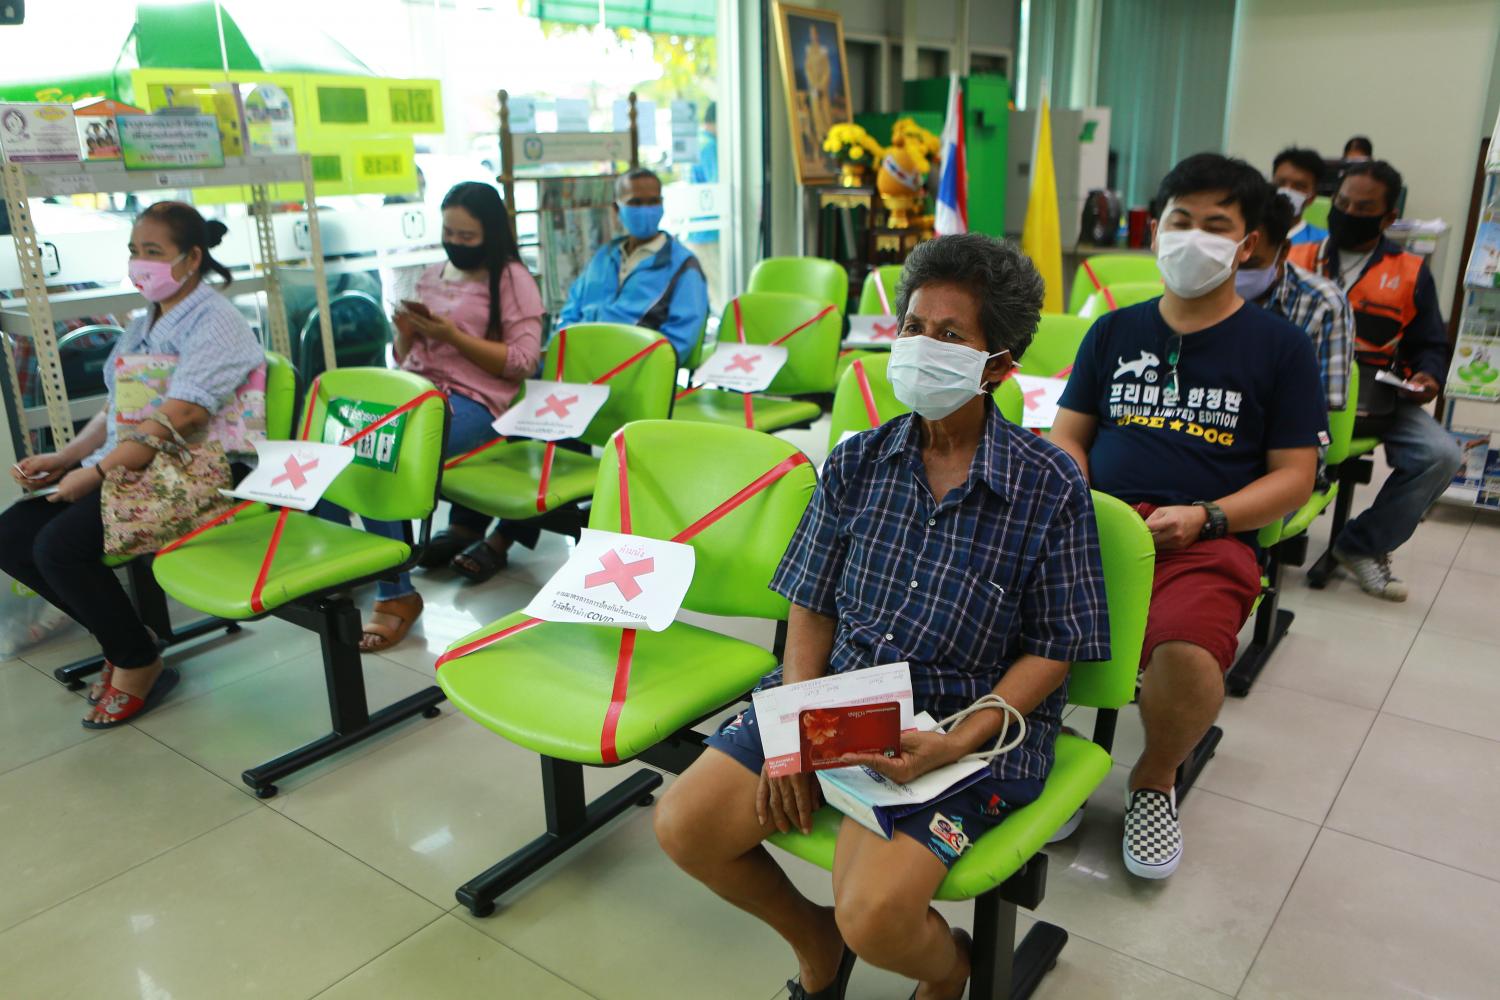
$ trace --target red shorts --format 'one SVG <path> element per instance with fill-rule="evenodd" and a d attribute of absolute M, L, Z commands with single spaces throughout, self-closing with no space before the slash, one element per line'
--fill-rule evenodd
<path fill-rule="evenodd" d="M 1143 669 L 1157 646 L 1168 641 L 1184 641 L 1209 651 L 1226 673 L 1233 663 L 1238 645 L 1238 634 L 1250 614 L 1261 589 L 1261 571 L 1255 552 L 1249 545 L 1231 536 L 1220 539 L 1197 542 L 1182 550 L 1157 553 L 1152 594 L 1141 659 Z M 1144 518 L 1156 507 L 1142 503 L 1135 508 Z"/>

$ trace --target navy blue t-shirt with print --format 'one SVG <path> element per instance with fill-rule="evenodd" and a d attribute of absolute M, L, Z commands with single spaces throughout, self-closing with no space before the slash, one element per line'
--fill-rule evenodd
<path fill-rule="evenodd" d="M 1153 300 L 1106 313 L 1097 320 L 1084 339 L 1059 405 L 1098 418 L 1097 435 L 1089 453 L 1091 487 L 1133 504 L 1180 505 L 1231 495 L 1265 474 L 1267 450 L 1317 446 L 1326 440 L 1327 421 L 1319 368 L 1308 336 L 1294 325 L 1248 302 L 1219 324 L 1181 337 L 1176 380 L 1179 397 L 1171 400 L 1170 355 L 1176 337 Z"/>

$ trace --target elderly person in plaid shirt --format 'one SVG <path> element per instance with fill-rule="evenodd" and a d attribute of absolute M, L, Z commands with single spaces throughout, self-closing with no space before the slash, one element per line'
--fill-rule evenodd
<path fill-rule="evenodd" d="M 673 785 L 656 812 L 657 838 L 678 865 L 727 900 L 771 925 L 793 948 L 801 974 L 787 986 L 791 1000 L 842 998 L 855 957 L 918 981 L 917 998 L 945 1000 L 963 995 L 969 973 L 969 940 L 928 905 L 950 866 L 980 836 L 1039 795 L 1053 760 L 1070 662 L 1108 657 L 1108 623 L 1091 500 L 1086 480 L 1063 451 L 1003 420 L 987 394 L 1016 367 L 1038 324 L 1043 284 L 1032 264 L 1012 245 L 973 234 L 944 237 L 917 246 L 905 265 L 898 304 L 900 327 L 889 370 L 896 396 L 916 411 L 840 443 L 770 586 L 792 602 L 783 669 L 765 680 L 766 686 L 903 660 L 910 664 L 916 708 L 941 719 L 994 692 L 1027 717 L 1026 741 L 993 762 L 985 780 L 899 820 L 889 841 L 846 818 L 838 836 L 833 908 L 817 906 L 797 891 L 761 844 L 775 830 L 808 829 L 820 798 L 811 774 L 768 778 L 753 708 L 722 726 L 698 761 Z M 990 745 L 1003 723 L 999 712 L 983 710 L 946 733 L 906 734 L 899 757 L 860 760 L 903 783 Z"/>
<path fill-rule="evenodd" d="M 1236 291 L 1243 298 L 1289 321 L 1309 335 L 1316 355 L 1329 411 L 1339 410 L 1345 406 L 1354 348 L 1354 317 L 1347 298 L 1336 282 L 1286 261 L 1292 245 L 1288 236 L 1296 217 L 1290 201 L 1282 194 L 1271 195 L 1258 230 L 1261 236 L 1248 260 L 1235 273 Z"/>

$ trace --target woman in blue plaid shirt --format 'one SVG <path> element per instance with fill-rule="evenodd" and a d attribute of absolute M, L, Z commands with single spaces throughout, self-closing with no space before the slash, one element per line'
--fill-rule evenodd
<path fill-rule="evenodd" d="M 724 724 L 697 762 L 675 783 L 656 812 L 657 838 L 678 865 L 726 899 L 772 926 L 793 947 L 800 975 L 788 984 L 790 1000 L 841 999 L 856 956 L 917 981 L 921 1000 L 961 997 L 969 975 L 969 940 L 929 906 L 951 863 L 1012 810 L 1037 798 L 1052 763 L 1070 662 L 1108 657 L 1108 623 L 1089 488 L 1075 464 L 1059 448 L 1003 420 L 988 393 L 1015 368 L 1038 325 L 1044 286 L 1032 263 L 1012 245 L 971 233 L 932 240 L 915 249 L 905 265 L 898 304 L 901 331 L 888 368 L 896 397 L 915 411 L 838 445 L 771 586 L 792 602 L 783 668 L 765 686 L 903 660 L 911 666 L 915 710 L 946 718 L 992 692 L 1028 717 L 1025 742 L 994 761 L 986 779 L 898 821 L 890 841 L 845 818 L 836 847 L 833 908 L 817 906 L 797 891 L 761 844 L 775 830 L 809 829 L 820 795 L 811 774 L 768 778 L 753 709 Z M 981 711 L 942 733 L 907 733 L 899 757 L 851 757 L 902 783 L 991 745 L 1003 724 L 999 711 Z"/>

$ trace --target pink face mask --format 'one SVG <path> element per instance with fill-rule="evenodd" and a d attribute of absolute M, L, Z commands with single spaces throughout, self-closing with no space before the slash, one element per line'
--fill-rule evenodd
<path fill-rule="evenodd" d="M 184 259 L 186 253 L 171 261 L 136 259 L 129 260 L 128 275 L 134 285 L 149 302 L 160 302 L 176 294 L 187 281 L 187 277 L 177 278 L 172 273 L 173 266 Z"/>

